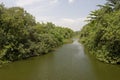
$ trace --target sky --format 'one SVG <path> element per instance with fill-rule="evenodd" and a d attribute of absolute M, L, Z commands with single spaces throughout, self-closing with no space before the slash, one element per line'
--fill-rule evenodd
<path fill-rule="evenodd" d="M 28 12 L 34 16 L 37 22 L 52 22 L 57 25 L 59 26 L 68 27 L 74 30 L 74 31 L 78 31 L 79 30 L 86 24 L 85 20 L 86 20 L 91 11 L 98 9 L 99 8 L 95 5 L 102 4 L 103 4 L 107 1 L 105 0 L 0 0 L 0 3 L 4 3 L 6 7 L 12 7 L 17 6 L 22 7 Z"/>

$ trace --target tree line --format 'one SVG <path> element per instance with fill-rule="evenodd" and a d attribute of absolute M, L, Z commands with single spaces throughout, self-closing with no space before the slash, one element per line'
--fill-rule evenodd
<path fill-rule="evenodd" d="M 85 46 L 88 50 L 88 52 L 94 55 L 95 55 L 96 58 L 102 61 L 109 63 L 115 64 L 119 64 L 120 62 L 120 0 L 107 0 L 107 2 L 103 5 L 98 5 L 99 7 L 100 8 L 96 10 L 91 12 L 90 17 L 89 15 L 87 22 L 88 20 L 88 24 L 86 24 L 83 28 L 80 33 L 80 40 Z"/>
<path fill-rule="evenodd" d="M 54 48 L 59 46 L 63 44 L 65 39 L 69 39 L 73 36 L 73 32 L 71 29 L 58 26 L 50 22 L 44 23 L 40 23 L 35 21 L 35 17 L 34 17 L 22 8 L 20 7 L 13 7 L 7 8 L 3 5 L 5 4 L 0 4 L 0 64 L 3 64 L 4 62 L 13 61 L 21 59 L 23 59 L 34 56 L 37 56 L 48 53 L 50 51 Z"/>

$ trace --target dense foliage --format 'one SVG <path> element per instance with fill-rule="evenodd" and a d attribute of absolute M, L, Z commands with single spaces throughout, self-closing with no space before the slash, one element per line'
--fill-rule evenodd
<path fill-rule="evenodd" d="M 64 39 L 70 39 L 72 37 L 73 33 L 73 31 L 71 29 L 65 28 L 60 27 L 53 24 L 49 22 L 47 23 L 36 23 L 35 18 L 24 10 L 23 8 L 17 7 L 6 8 L 3 4 L 0 4 L 0 61 L 1 63 L 5 61 L 15 61 L 15 60 L 27 58 L 33 56 L 41 55 L 47 53 L 53 48 L 57 47 L 63 44 Z"/>
<path fill-rule="evenodd" d="M 110 63 L 120 63 L 120 0 L 107 0 L 107 3 L 103 5 L 98 5 L 101 7 L 98 10 L 92 11 L 89 17 L 88 24 L 84 26 L 80 33 L 80 40 L 86 47 L 89 51 L 90 53 L 94 54 L 97 58 L 98 59 L 105 62 Z"/>

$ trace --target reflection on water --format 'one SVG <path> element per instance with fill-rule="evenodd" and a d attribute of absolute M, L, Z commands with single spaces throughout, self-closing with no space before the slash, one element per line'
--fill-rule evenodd
<path fill-rule="evenodd" d="M 0 80 L 119 80 L 120 78 L 119 73 L 120 75 L 120 66 L 118 65 L 114 65 L 106 64 L 97 60 L 92 56 L 84 53 L 84 49 L 82 45 L 79 42 L 78 44 L 78 39 L 74 39 L 74 42 L 70 44 L 66 44 L 64 45 L 60 48 L 55 51 L 55 52 L 47 54 L 43 56 L 31 58 L 26 60 L 19 61 L 9 64 L 6 65 L 0 69 Z"/>

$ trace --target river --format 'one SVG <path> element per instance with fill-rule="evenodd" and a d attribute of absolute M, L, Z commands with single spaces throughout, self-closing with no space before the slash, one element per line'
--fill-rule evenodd
<path fill-rule="evenodd" d="M 104 63 L 97 60 L 92 56 L 84 53 L 84 49 L 82 45 L 79 43 L 78 42 L 77 38 L 73 43 L 69 44 L 66 44 L 61 47 L 57 49 L 53 52 L 42 56 L 30 58 L 26 60 L 17 61 L 9 64 L 4 65 L 0 70 L 0 80 L 120 80 L 120 65 L 113 65 Z"/>

